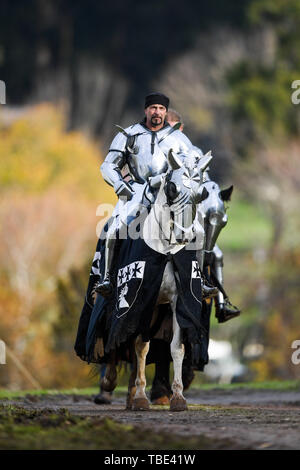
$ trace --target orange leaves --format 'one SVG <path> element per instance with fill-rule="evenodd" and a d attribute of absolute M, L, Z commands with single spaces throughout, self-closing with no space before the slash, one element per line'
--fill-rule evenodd
<path fill-rule="evenodd" d="M 66 277 L 70 269 L 81 266 L 92 256 L 96 243 L 96 227 L 99 219 L 96 215 L 97 206 L 102 202 L 115 202 L 114 193 L 102 179 L 100 173 L 101 154 L 95 143 L 79 132 L 67 132 L 63 113 L 52 105 L 45 104 L 27 108 L 7 121 L 4 108 L 0 118 L 0 250 L 0 336 L 24 364 L 32 375 L 44 386 L 67 381 L 71 384 L 80 376 L 83 364 L 77 361 L 72 346 L 69 353 L 57 360 L 57 352 L 53 350 L 53 326 L 57 318 L 59 309 L 56 291 L 57 279 Z M 0 386 L 28 387 L 27 378 L 15 370 L 15 366 L 10 361 L 1 371 Z M 71 357 L 74 365 L 70 365 L 68 374 L 68 361 Z"/>

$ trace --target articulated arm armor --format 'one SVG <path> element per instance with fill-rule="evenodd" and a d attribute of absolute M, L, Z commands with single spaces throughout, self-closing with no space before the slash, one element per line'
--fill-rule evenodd
<path fill-rule="evenodd" d="M 133 192 L 129 185 L 125 182 L 122 175 L 121 170 L 126 163 L 126 137 L 120 132 L 114 139 L 112 143 L 108 154 L 104 162 L 102 163 L 101 168 L 102 175 L 104 179 L 109 185 L 113 186 L 117 196 L 126 196 L 129 200 L 132 196 Z"/>

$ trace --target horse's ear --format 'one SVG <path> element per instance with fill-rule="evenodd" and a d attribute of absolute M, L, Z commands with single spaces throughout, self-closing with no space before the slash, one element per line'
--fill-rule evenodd
<path fill-rule="evenodd" d="M 211 154 L 211 150 L 204 155 L 204 156 L 200 158 L 198 165 L 198 168 L 203 171 L 205 170 L 211 161 L 213 157 Z"/>
<path fill-rule="evenodd" d="M 231 186 L 225 189 L 220 191 L 219 195 L 222 200 L 224 201 L 228 201 L 232 198 L 231 197 L 233 190 L 233 185 L 231 185 Z"/>
<path fill-rule="evenodd" d="M 168 160 L 170 167 L 174 170 L 176 170 L 182 167 L 183 164 L 181 160 L 177 155 L 173 153 L 172 149 L 170 149 L 168 153 Z"/>

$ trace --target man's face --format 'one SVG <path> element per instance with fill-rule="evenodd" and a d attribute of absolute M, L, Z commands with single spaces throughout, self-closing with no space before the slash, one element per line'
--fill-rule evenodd
<path fill-rule="evenodd" d="M 145 109 L 146 121 L 147 127 L 158 130 L 159 128 L 163 127 L 167 111 L 166 107 L 162 105 L 158 104 L 154 104 L 149 106 Z"/>

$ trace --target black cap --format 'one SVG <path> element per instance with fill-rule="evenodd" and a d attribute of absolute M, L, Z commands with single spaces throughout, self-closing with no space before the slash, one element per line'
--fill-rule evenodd
<path fill-rule="evenodd" d="M 165 107 L 168 111 L 169 102 L 169 98 L 165 95 L 161 93 L 152 93 L 148 95 L 147 95 L 145 99 L 145 108 L 154 104 L 159 104 L 165 106 Z"/>

